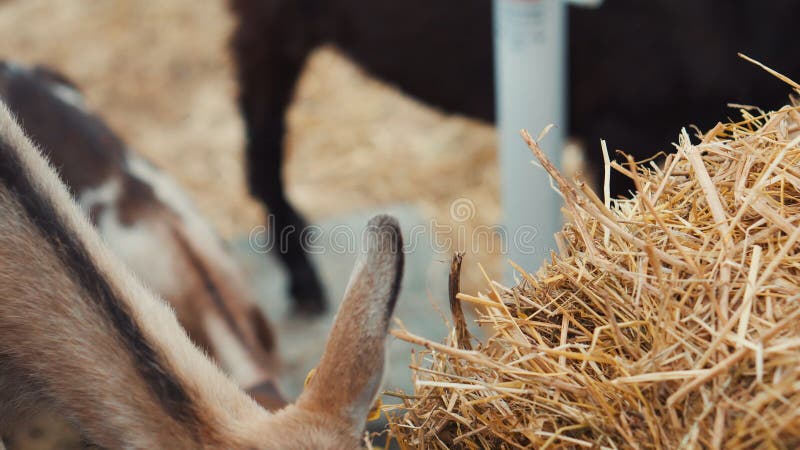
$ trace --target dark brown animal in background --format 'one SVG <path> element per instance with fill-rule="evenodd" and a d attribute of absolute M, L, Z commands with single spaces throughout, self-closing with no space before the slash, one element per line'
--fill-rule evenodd
<path fill-rule="evenodd" d="M 317 311 L 325 307 L 321 286 L 302 245 L 305 221 L 286 199 L 281 173 L 286 131 L 286 112 L 307 56 L 321 44 L 332 43 L 375 76 L 438 108 L 494 122 L 492 15 L 492 0 L 229 0 L 237 21 L 232 41 L 240 88 L 239 103 L 246 126 L 250 192 L 269 208 L 273 236 L 284 236 L 285 249 L 278 254 L 291 274 L 291 291 L 299 310 Z M 599 9 L 569 9 L 569 133 L 583 141 L 597 180 L 602 180 L 603 159 L 598 140 L 606 138 L 611 149 L 621 149 L 641 160 L 662 151 L 669 151 L 681 127 L 694 124 L 707 129 L 726 114 L 726 103 L 745 103 L 773 109 L 786 103 L 787 90 L 763 71 L 738 59 L 737 52 L 744 52 L 789 75 L 800 72 L 793 21 L 800 15 L 800 2 L 792 0 L 749 1 L 741 0 L 605 0 Z M 612 195 L 624 194 L 633 184 L 619 175 L 612 179 Z"/>
<path fill-rule="evenodd" d="M 275 340 L 269 324 L 256 303 L 257 299 L 225 242 L 211 229 L 179 186 L 147 161 L 126 147 L 123 141 L 96 115 L 89 111 L 76 87 L 60 74 L 42 67 L 31 68 L 11 62 L 1 62 L 0 67 L 0 95 L 17 117 L 26 132 L 37 144 L 56 169 L 85 213 L 89 216 L 106 243 L 123 262 L 152 289 L 170 303 L 192 340 L 212 356 L 231 377 L 267 409 L 277 410 L 287 404 L 275 384 L 277 364 Z"/>

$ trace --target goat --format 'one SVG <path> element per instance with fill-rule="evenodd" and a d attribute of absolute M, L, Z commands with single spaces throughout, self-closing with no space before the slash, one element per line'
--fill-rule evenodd
<path fill-rule="evenodd" d="M 381 215 L 369 221 L 363 245 L 316 374 L 296 403 L 271 414 L 259 406 L 225 375 L 190 340 L 170 307 L 146 288 L 104 244 L 53 169 L 20 128 L 5 105 L 0 105 L 0 437 L 35 411 L 53 408 L 69 419 L 92 444 L 107 448 L 247 448 L 270 449 L 302 448 L 337 449 L 357 447 L 383 372 L 386 334 L 398 293 L 403 267 L 402 239 L 396 219 Z"/>
<path fill-rule="evenodd" d="M 800 72 L 800 62 L 788 48 L 795 49 L 792 19 L 800 15 L 800 2 L 785 0 L 754 2 L 742 0 L 607 0 L 597 9 L 570 8 L 569 17 L 569 121 L 567 130 L 585 144 L 595 180 L 602 180 L 603 160 L 598 141 L 604 137 L 613 148 L 621 148 L 641 160 L 668 149 L 681 127 L 693 123 L 707 129 L 727 113 L 723 107 L 730 102 L 753 104 L 767 108 L 783 106 L 786 98 L 785 90 L 762 71 L 737 59 L 736 52 L 745 52 L 787 72 Z M 303 229 L 304 221 L 287 200 L 281 177 L 287 110 L 307 56 L 319 45 L 331 42 L 370 73 L 397 86 L 401 90 L 438 108 L 494 122 L 492 0 L 416 0 L 394 1 L 343 0 L 229 0 L 236 22 L 231 44 L 238 76 L 240 109 L 245 123 L 248 179 L 251 193 L 269 208 L 275 234 Z M 292 294 L 304 308 L 321 308 L 323 301 L 316 277 L 301 246 L 302 235 L 286 234 L 289 244 L 280 256 L 292 274 Z M 621 176 L 612 178 L 612 195 L 623 194 L 633 185 Z"/>
<path fill-rule="evenodd" d="M 28 67 L 12 62 L 0 62 L 0 95 L 21 122 L 24 129 L 55 167 L 66 185 L 112 251 L 150 287 L 171 304 L 192 340 L 211 355 L 237 383 L 248 390 L 261 405 L 269 409 L 277 409 L 287 404 L 273 380 L 277 363 L 274 338 L 269 324 L 255 302 L 255 296 L 242 276 L 242 271 L 220 238 L 205 222 L 184 193 L 173 181 L 148 162 L 127 148 L 124 143 L 100 118 L 89 111 L 78 88 L 61 74 L 44 67 Z"/>

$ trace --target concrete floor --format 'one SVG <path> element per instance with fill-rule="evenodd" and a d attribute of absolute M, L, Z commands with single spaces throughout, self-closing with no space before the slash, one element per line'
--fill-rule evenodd
<path fill-rule="evenodd" d="M 262 305 L 275 326 L 281 358 L 284 364 L 279 383 L 287 396 L 293 399 L 301 393 L 306 374 L 316 366 L 323 350 L 329 329 L 349 278 L 356 256 L 353 252 L 335 252 L 328 249 L 312 256 L 329 296 L 331 307 L 325 316 L 315 319 L 296 319 L 289 316 L 290 301 L 287 297 L 285 273 L 274 256 L 259 254 L 252 249 L 247 239 L 241 239 L 236 242 L 237 251 L 254 280 L 263 301 Z M 416 246 L 405 255 L 405 272 L 395 314 L 410 331 L 438 341 L 444 340 L 448 331 L 445 318 L 449 316 L 447 298 L 447 282 L 450 254 L 435 251 L 430 243 L 429 234 L 422 233 L 418 237 Z M 413 227 L 422 226 L 429 233 L 428 221 L 415 208 L 405 205 L 397 205 L 333 218 L 320 224 L 321 234 L 320 242 L 328 242 L 333 232 L 342 237 L 342 229 L 358 238 L 369 218 L 376 214 L 388 213 L 398 217 L 407 244 Z M 413 392 L 409 367 L 411 346 L 390 336 L 388 366 L 383 389 Z M 384 403 L 398 403 L 394 397 L 384 397 Z"/>

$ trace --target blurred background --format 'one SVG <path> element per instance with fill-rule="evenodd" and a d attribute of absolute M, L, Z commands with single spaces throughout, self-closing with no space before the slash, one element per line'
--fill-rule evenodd
<path fill-rule="evenodd" d="M 50 66 L 72 80 L 86 96 L 88 107 L 105 119 L 132 149 L 151 160 L 186 189 L 204 216 L 233 244 L 276 330 L 282 362 L 281 385 L 291 399 L 300 392 L 306 373 L 317 363 L 335 307 L 324 318 L 294 318 L 290 313 L 285 270 L 272 256 L 265 257 L 253 247 L 252 237 L 264 224 L 265 210 L 247 192 L 244 164 L 245 129 L 237 104 L 237 84 L 229 43 L 235 23 L 226 1 L 154 0 L 0 0 L 0 58 Z M 439 341 L 447 334 L 447 278 L 452 250 L 466 251 L 461 290 L 468 293 L 488 289 L 487 279 L 503 280 L 504 264 L 499 235 L 491 228 L 502 221 L 496 131 L 489 124 L 436 110 L 369 76 L 330 45 L 316 49 L 306 63 L 288 113 L 287 158 L 283 169 L 289 200 L 325 237 L 342 225 L 358 231 L 374 213 L 388 212 L 397 216 L 406 233 L 415 229 L 426 232 L 406 259 L 406 274 L 396 315 L 411 331 Z M 756 104 L 770 109 L 785 104 L 788 89 L 763 71 L 737 59 L 736 51 L 745 51 L 791 73 L 798 66 L 790 51 L 781 50 L 790 27 L 776 24 L 794 20 L 791 14 L 777 14 L 792 3 L 782 0 L 764 8 L 752 2 L 735 2 L 738 9 L 720 7 L 721 2 L 638 2 L 608 2 L 605 10 L 616 22 L 613 27 L 588 12 L 573 12 L 569 20 L 582 39 L 570 39 L 570 69 L 572 91 L 570 126 L 583 133 L 588 148 L 596 150 L 599 137 L 610 137 L 611 152 L 621 140 L 625 150 L 669 151 L 679 128 L 696 122 L 707 129 L 730 112 L 727 103 Z M 332 304 L 341 299 L 355 254 L 326 251 L 311 255 Z M 408 365 L 411 346 L 392 341 L 387 389 L 413 390 Z M 568 174 L 584 171 L 574 148 L 564 166 Z M 462 241 L 476 229 L 487 230 L 485 239 Z M 432 243 L 429 235 L 433 228 L 450 244 Z M 540 207 L 525 191 L 526 209 Z M 626 142 L 615 136 L 641 137 Z M 531 165 L 531 177 L 542 173 Z"/>
<path fill-rule="evenodd" d="M 247 196 L 243 168 L 243 128 L 236 104 L 236 86 L 228 44 L 234 21 L 225 2 L 126 0 L 110 2 L 98 0 L 49 1 L 45 0 L 0 0 L 0 24 L 6 32 L 0 44 L 0 54 L 3 58 L 52 66 L 80 86 L 91 108 L 101 114 L 132 148 L 154 161 L 190 192 L 203 213 L 229 238 L 245 235 L 264 221 L 260 205 Z M 369 77 L 330 47 L 317 50 L 307 65 L 289 115 L 288 163 L 285 170 L 291 200 L 314 223 L 340 214 L 400 202 L 419 208 L 421 214 L 448 219 L 450 203 L 465 196 L 476 204 L 474 223 L 495 223 L 498 215 L 494 128 L 476 121 L 444 115 Z"/>
<path fill-rule="evenodd" d="M 265 221 L 262 207 L 247 194 L 244 166 L 244 128 L 236 103 L 236 85 L 229 42 L 234 20 L 224 1 L 94 0 L 0 0 L 0 58 L 51 66 L 80 87 L 90 108 L 104 118 L 132 149 L 148 157 L 187 190 L 205 217 L 231 241 L 259 291 L 262 306 L 275 326 L 283 362 L 281 385 L 291 399 L 301 391 L 303 378 L 318 360 L 335 307 L 323 318 L 298 320 L 290 318 L 284 270 L 276 260 L 252 251 L 248 236 Z M 405 230 L 419 224 L 429 229 L 432 220 L 441 225 L 454 225 L 452 236 L 469 232 L 476 226 L 498 224 L 500 212 L 494 127 L 477 121 L 441 113 L 406 96 L 393 87 L 371 78 L 332 48 L 320 48 L 308 60 L 288 116 L 288 158 L 284 170 L 290 200 L 310 221 L 325 230 L 344 224 L 359 230 L 373 213 L 390 212 L 398 216 Z M 446 336 L 447 280 L 451 247 L 440 252 L 428 247 L 424 244 L 407 257 L 406 277 L 396 315 L 413 331 L 438 340 Z M 340 301 L 355 255 L 325 254 L 313 256 L 332 303 Z M 467 249 L 462 284 L 467 292 L 488 286 L 478 266 L 479 262 L 491 278 L 498 275 L 502 260 L 483 245 Z M 410 346 L 393 341 L 387 388 L 413 391 L 408 369 Z M 458 199 L 468 199 L 469 210 L 454 218 L 450 208 Z"/>

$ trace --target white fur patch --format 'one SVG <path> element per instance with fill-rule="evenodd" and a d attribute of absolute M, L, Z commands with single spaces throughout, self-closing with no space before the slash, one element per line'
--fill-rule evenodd
<path fill-rule="evenodd" d="M 192 242 L 202 247 L 205 252 L 210 252 L 207 256 L 220 265 L 229 258 L 219 244 L 221 242 L 216 234 L 203 219 L 192 202 L 176 182 L 143 159 L 129 151 L 127 159 L 128 169 L 132 175 L 151 186 L 157 198 L 180 217 Z"/>
<path fill-rule="evenodd" d="M 178 254 L 174 241 L 168 230 L 162 223 L 144 219 L 129 225 L 121 224 L 116 208 L 111 208 L 102 212 L 98 219 L 97 227 L 103 239 L 115 254 L 120 257 L 137 276 L 159 294 L 166 298 L 180 295 L 184 287 L 177 262 L 179 261 Z"/>
<path fill-rule="evenodd" d="M 175 181 L 143 159 L 129 151 L 127 158 L 127 165 L 130 174 L 151 186 L 157 199 L 180 217 L 182 224 L 182 229 L 194 250 L 217 271 L 225 273 L 229 283 L 233 285 L 238 285 L 240 289 L 245 289 L 245 283 L 242 277 L 242 271 L 225 248 L 220 237 L 208 224 L 200 214 L 190 199 Z"/>
<path fill-rule="evenodd" d="M 54 83 L 50 85 L 51 93 L 65 103 L 82 111 L 87 111 L 87 110 L 83 95 L 77 90 L 70 86 L 59 83 Z"/>
<path fill-rule="evenodd" d="M 27 66 L 15 61 L 5 61 L 5 65 L 8 71 L 12 74 L 18 74 L 26 72 L 31 69 Z"/>
<path fill-rule="evenodd" d="M 172 180 L 145 160 L 137 156 L 133 152 L 127 151 L 127 162 L 128 168 L 131 174 L 152 187 L 157 198 L 166 205 L 181 216 L 185 220 L 199 220 L 193 204 L 177 184 Z"/>
<path fill-rule="evenodd" d="M 121 193 L 121 180 L 117 178 L 112 178 L 99 186 L 86 189 L 79 193 L 77 201 L 86 214 L 95 206 L 109 207 L 113 207 L 119 198 Z"/>
<path fill-rule="evenodd" d="M 87 215 L 94 207 L 103 207 L 98 217 L 96 227 L 108 247 L 125 262 L 128 267 L 153 289 L 165 297 L 181 294 L 181 280 L 176 262 L 176 249 L 172 237 L 161 221 L 144 219 L 137 221 L 130 226 L 121 223 L 116 205 L 121 193 L 121 181 L 117 178 L 113 178 L 97 187 L 84 190 L 78 197 L 78 203 Z"/>
<path fill-rule="evenodd" d="M 49 81 L 48 85 L 50 92 L 56 97 L 65 103 L 74 107 L 82 111 L 88 111 L 83 96 L 80 91 L 69 85 L 54 81 Z M 5 65 L 7 72 L 13 75 L 30 75 L 33 69 L 27 65 L 13 61 L 5 61 Z"/>
<path fill-rule="evenodd" d="M 214 313 L 205 315 L 205 324 L 208 337 L 216 355 L 223 370 L 227 373 L 241 386 L 250 386 L 262 381 L 264 377 L 257 364 L 253 361 L 252 356 L 245 347 L 236 337 L 223 320 Z"/>

